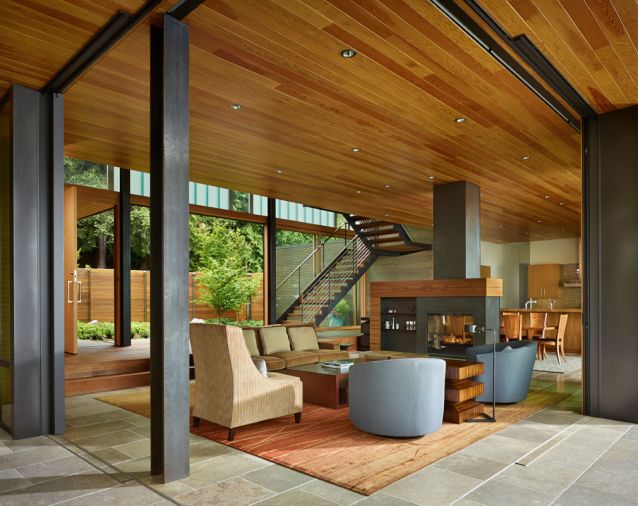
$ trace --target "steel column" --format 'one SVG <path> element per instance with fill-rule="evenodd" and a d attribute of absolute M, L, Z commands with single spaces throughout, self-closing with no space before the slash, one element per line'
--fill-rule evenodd
<path fill-rule="evenodd" d="M 266 242 L 267 252 L 266 259 L 267 259 L 265 267 L 267 271 L 267 278 L 268 310 L 267 315 L 269 324 L 273 324 L 277 322 L 276 286 L 277 286 L 276 273 L 276 200 L 272 198 L 268 198 L 267 205 Z"/>
<path fill-rule="evenodd" d="M 167 482 L 189 476 L 189 382 L 188 273 L 189 245 L 188 222 L 189 209 L 188 194 L 189 144 L 189 26 L 165 14 L 163 28 L 151 27 L 151 246 L 151 464 L 151 472 Z"/>
<path fill-rule="evenodd" d="M 49 374 L 42 374 L 42 391 L 48 391 L 51 400 L 43 399 L 43 405 L 48 407 L 49 411 L 48 431 L 55 434 L 61 434 L 65 431 L 64 362 L 64 236 L 64 98 L 62 94 L 54 93 L 41 93 L 41 99 L 43 111 L 41 129 L 44 149 L 42 155 L 43 180 L 47 182 L 46 194 L 48 219 L 44 228 L 42 240 L 48 245 L 48 254 L 43 261 L 48 264 L 49 286 L 48 317 L 41 320 L 48 327 L 48 331 L 43 328 L 43 358 L 48 354 L 50 359 L 46 365 Z"/>
<path fill-rule="evenodd" d="M 62 243 L 63 161 L 63 103 L 61 95 L 41 93 L 15 84 L 11 91 L 12 111 L 11 125 L 12 231 L 12 301 L 13 317 L 12 340 L 13 437 L 17 439 L 53 432 L 60 433 L 64 430 L 63 329 L 62 281 L 63 267 L 60 263 Z"/>
<path fill-rule="evenodd" d="M 119 200 L 116 215 L 115 225 L 117 229 L 115 235 L 116 263 L 114 271 L 115 295 L 115 329 L 116 343 L 120 346 L 131 346 L 131 288 L 130 215 L 131 210 L 130 187 L 130 170 L 120 169 L 120 185 Z"/>
<path fill-rule="evenodd" d="M 638 251 L 638 202 L 635 197 L 635 190 L 638 185 L 638 142 L 638 106 L 602 114 L 586 121 L 584 140 L 583 195 L 584 223 L 584 321 L 585 327 L 584 340 L 585 360 L 584 383 L 586 395 L 585 414 L 638 423 L 638 405 L 633 401 L 638 395 L 638 340 L 636 340 L 638 293 L 635 288 L 638 283 L 638 269 L 635 262 Z"/>

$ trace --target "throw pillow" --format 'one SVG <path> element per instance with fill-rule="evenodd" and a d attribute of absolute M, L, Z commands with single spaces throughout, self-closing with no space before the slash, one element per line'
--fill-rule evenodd
<path fill-rule="evenodd" d="M 265 355 L 269 355 L 273 353 L 291 351 L 289 339 L 285 327 L 281 326 L 275 326 L 271 327 L 262 327 L 260 330 L 260 334 L 263 350 Z"/>
<path fill-rule="evenodd" d="M 268 373 L 266 363 L 264 359 L 261 359 L 255 358 L 253 356 L 252 360 L 260 374 L 265 377 L 267 378 L 268 377 Z"/>
<path fill-rule="evenodd" d="M 318 339 L 314 328 L 309 326 L 301 326 L 299 327 L 288 327 L 288 333 L 290 337 L 290 341 L 292 345 L 292 349 L 296 351 L 315 350 L 319 349 Z"/>
<path fill-rule="evenodd" d="M 259 356 L 260 354 L 258 349 L 256 333 L 254 329 L 242 329 L 243 336 L 247 347 L 249 351 L 251 356 Z"/>
<path fill-rule="evenodd" d="M 501 350 L 504 351 L 509 351 L 513 350 L 512 346 L 509 345 L 505 347 Z"/>

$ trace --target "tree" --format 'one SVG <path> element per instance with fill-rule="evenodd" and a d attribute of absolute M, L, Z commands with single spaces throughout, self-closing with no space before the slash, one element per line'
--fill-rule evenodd
<path fill-rule="evenodd" d="M 205 216 L 194 216 L 190 219 L 191 257 L 191 270 L 197 271 L 207 267 L 209 259 L 226 257 L 232 249 L 237 252 L 250 272 L 261 272 L 263 268 L 263 227 L 258 224 Z M 102 268 L 107 267 L 107 259 L 112 258 L 114 239 L 114 216 L 111 210 L 79 220 L 77 225 L 79 260 L 80 265 L 88 264 Z M 150 209 L 142 206 L 131 206 L 131 268 L 145 270 L 149 268 L 150 252 Z M 65 162 L 65 181 L 69 183 L 105 189 L 109 187 L 107 166 L 66 157 Z M 233 206 L 237 209 L 248 210 L 249 194 L 240 192 L 233 192 Z"/>
<path fill-rule="evenodd" d="M 276 246 L 283 246 L 301 244 L 312 244 L 314 238 L 313 234 L 297 232 L 296 231 L 278 230 L 276 234 Z"/>
<path fill-rule="evenodd" d="M 220 260 L 214 258 L 210 262 L 210 267 L 205 269 L 198 275 L 197 280 L 201 293 L 197 302 L 214 308 L 219 322 L 221 322 L 221 315 L 226 311 L 234 310 L 236 311 L 254 295 L 261 281 L 261 275 L 251 275 L 234 257 L 228 257 Z"/>
<path fill-rule="evenodd" d="M 191 215 L 189 220 L 190 230 L 190 255 L 189 262 L 191 271 L 199 271 L 210 268 L 213 260 L 222 261 L 232 257 L 239 265 L 243 266 L 250 272 L 261 272 L 263 268 L 263 242 L 262 235 L 255 225 L 218 218 L 198 215 Z"/>

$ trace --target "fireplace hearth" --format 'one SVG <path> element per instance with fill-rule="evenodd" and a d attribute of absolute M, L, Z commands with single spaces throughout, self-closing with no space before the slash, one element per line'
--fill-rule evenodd
<path fill-rule="evenodd" d="M 473 346 L 474 342 L 473 335 L 466 332 L 464 326 L 475 323 L 475 319 L 473 314 L 445 313 L 430 313 L 426 315 L 427 326 L 426 333 L 427 345 L 427 353 L 431 355 L 441 354 L 464 355 L 467 347 Z"/>

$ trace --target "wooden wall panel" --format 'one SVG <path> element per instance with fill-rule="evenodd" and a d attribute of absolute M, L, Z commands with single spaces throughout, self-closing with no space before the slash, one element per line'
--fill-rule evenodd
<path fill-rule="evenodd" d="M 113 269 L 78 269 L 78 278 L 82 283 L 82 303 L 77 305 L 77 320 L 86 322 L 94 320 L 109 322 L 114 322 L 114 302 Z M 131 275 L 131 320 L 135 322 L 150 321 L 150 271 L 144 271 L 132 270 Z M 258 320 L 263 320 L 263 283 L 251 300 L 251 319 Z M 215 310 L 199 303 L 191 303 L 189 307 L 189 316 L 206 319 L 216 318 Z M 190 273 L 189 278 L 189 300 L 196 300 L 201 294 L 196 282 L 196 274 Z M 223 314 L 223 318 L 230 318 L 241 321 L 247 319 L 247 308 L 245 304 L 239 311 L 228 311 Z M 195 278 L 195 291 L 193 295 L 191 279 Z"/>

